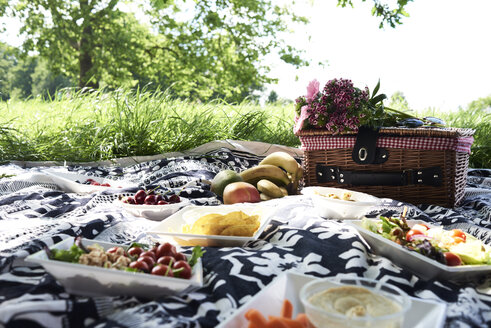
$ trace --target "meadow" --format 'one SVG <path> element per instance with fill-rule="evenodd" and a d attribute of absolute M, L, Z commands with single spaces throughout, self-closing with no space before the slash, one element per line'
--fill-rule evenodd
<path fill-rule="evenodd" d="M 143 156 L 190 149 L 210 141 L 229 139 L 258 141 L 295 147 L 299 146 L 299 141 L 292 131 L 294 111 L 293 104 L 283 103 L 260 105 L 248 101 L 238 104 L 229 104 L 219 101 L 204 103 L 175 100 L 166 91 L 118 90 L 110 92 L 95 91 L 82 93 L 66 91 L 59 94 L 56 99 L 44 100 L 40 98 L 0 102 L 0 160 L 47 161 L 60 161 L 77 162 L 96 161 L 131 156 Z M 444 119 L 448 126 L 472 128 L 477 129 L 469 166 L 491 168 L 491 132 L 490 113 L 481 110 L 469 109 L 446 113 L 427 111 L 423 113 L 412 113 L 420 116 L 431 115 Z"/>

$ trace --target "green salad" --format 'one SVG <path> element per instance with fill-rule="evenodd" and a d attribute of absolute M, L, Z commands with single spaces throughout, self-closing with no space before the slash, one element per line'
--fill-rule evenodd
<path fill-rule="evenodd" d="M 408 249 L 419 253 L 449 266 L 472 265 L 491 265 L 491 247 L 485 244 L 480 240 L 473 236 L 459 229 L 446 230 L 441 227 L 431 227 L 424 223 L 420 223 L 409 226 L 404 218 L 397 218 L 380 216 L 376 221 L 365 218 L 362 221 L 362 226 L 366 229 L 371 231 L 395 242 Z"/>

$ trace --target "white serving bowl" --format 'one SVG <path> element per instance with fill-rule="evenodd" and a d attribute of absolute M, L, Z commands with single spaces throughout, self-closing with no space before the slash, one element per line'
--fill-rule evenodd
<path fill-rule="evenodd" d="M 380 199 L 374 196 L 365 193 L 347 190 L 348 189 L 325 187 L 306 187 L 301 190 L 302 194 L 310 196 L 319 215 L 324 218 L 341 220 L 348 219 L 359 219 L 363 218 L 370 208 L 381 203 Z M 352 200 L 343 200 L 343 194 L 350 193 Z M 330 194 L 335 195 L 341 199 L 329 198 Z"/>
<path fill-rule="evenodd" d="M 353 277 L 335 277 L 333 278 L 319 279 L 313 280 L 303 286 L 300 292 L 300 299 L 305 308 L 305 312 L 310 322 L 317 328 L 340 328 L 363 327 L 390 328 L 395 328 L 402 327 L 404 317 L 411 306 L 411 299 L 405 292 L 400 289 L 385 282 L 365 278 Z M 317 294 L 340 287 L 350 287 L 351 292 L 355 288 L 361 288 L 369 291 L 378 297 L 382 296 L 390 303 L 392 303 L 397 310 L 389 314 L 373 316 L 369 315 L 359 316 L 352 316 L 343 314 L 334 309 L 333 305 L 318 306 L 317 304 L 312 304 L 311 297 Z M 354 307 L 358 303 L 361 298 L 357 298 L 348 293 L 347 296 L 336 300 L 336 307 L 340 303 L 350 304 L 346 307 Z M 381 304 L 376 302 L 368 303 L 363 303 L 368 312 L 371 306 Z"/>
<path fill-rule="evenodd" d="M 180 210 L 182 208 L 191 204 L 190 200 L 186 198 L 180 197 L 180 203 L 171 203 L 163 205 L 156 205 L 134 204 L 124 203 L 120 200 L 116 200 L 126 211 L 135 216 L 144 218 L 155 221 L 161 221 Z"/>

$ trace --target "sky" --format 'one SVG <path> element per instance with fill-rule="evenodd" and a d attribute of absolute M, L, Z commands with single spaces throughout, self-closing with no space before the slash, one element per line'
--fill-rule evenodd
<path fill-rule="evenodd" d="M 293 99 L 305 93 L 308 82 L 316 78 L 323 85 L 329 80 L 335 78 L 344 78 L 351 79 L 356 87 L 363 88 L 367 85 L 371 91 L 379 79 L 381 84 L 380 92 L 389 96 L 398 91 L 402 92 L 412 109 L 417 110 L 431 108 L 441 111 L 450 111 L 466 107 L 471 101 L 491 95 L 491 0 L 415 0 L 406 7 L 410 17 L 403 18 L 403 24 L 392 28 L 379 29 L 380 18 L 370 16 L 373 1 L 367 0 L 364 4 L 359 0 L 353 1 L 355 8 L 342 8 L 336 6 L 337 0 L 314 0 L 312 6 L 306 5 L 299 7 L 299 13 L 310 16 L 310 24 L 304 28 L 296 28 L 294 34 L 288 37 L 288 41 L 305 50 L 305 55 L 313 59 L 312 63 L 328 60 L 324 68 L 314 64 L 306 68 L 296 69 L 289 65 L 273 62 L 271 75 L 279 79 L 279 84 L 268 86 L 268 90 L 275 90 L 281 98 Z M 305 36 L 312 35 L 310 40 Z"/>
<path fill-rule="evenodd" d="M 329 80 L 335 78 L 351 79 L 355 86 L 372 90 L 380 78 L 380 91 L 390 97 L 394 92 L 402 92 L 413 110 L 432 108 L 441 111 L 450 111 L 465 107 L 472 101 L 482 97 L 491 96 L 491 0 L 414 0 L 405 7 L 411 17 L 403 18 L 403 25 L 379 29 L 380 18 L 371 16 L 372 0 L 353 0 L 355 8 L 336 6 L 338 0 L 297 0 L 296 10 L 298 14 L 309 17 L 310 23 L 304 27 L 292 26 L 294 33 L 285 36 L 289 43 L 305 51 L 305 57 L 311 60 L 311 66 L 298 69 L 283 63 L 273 56 L 269 57 L 265 63 L 272 68 L 270 76 L 280 79 L 278 84 L 267 86 L 265 97 L 273 89 L 280 97 L 293 100 L 306 92 L 306 87 L 309 81 L 316 79 L 323 85 Z M 6 37 L 8 43 L 19 46 L 20 41 L 16 36 L 18 23 L 11 21 L 6 26 L 11 28 L 1 37 Z M 315 63 L 328 62 L 322 67 Z"/>

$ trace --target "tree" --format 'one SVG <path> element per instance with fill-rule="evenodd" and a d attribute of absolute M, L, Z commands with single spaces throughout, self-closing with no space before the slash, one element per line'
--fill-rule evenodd
<path fill-rule="evenodd" d="M 372 16 L 382 17 L 379 27 L 383 28 L 385 23 L 387 23 L 394 28 L 398 24 L 402 24 L 401 18 L 408 17 L 409 15 L 405 10 L 406 5 L 414 0 L 397 0 L 397 4 L 395 8 L 393 8 L 387 4 L 383 3 L 379 0 L 374 0 L 374 5 L 372 8 Z M 342 7 L 346 7 L 348 5 L 353 7 L 353 0 L 338 0 L 338 5 Z M 362 0 L 360 1 L 364 2 L 367 0 Z"/>
<path fill-rule="evenodd" d="M 410 109 L 409 104 L 406 98 L 402 92 L 401 91 L 397 91 L 391 96 L 388 107 L 398 110 L 405 111 L 409 111 Z"/>
<path fill-rule="evenodd" d="M 264 56 L 276 50 L 282 60 L 298 67 L 309 64 L 301 57 L 302 53 L 278 37 L 293 23 L 307 23 L 306 19 L 297 15 L 287 6 L 278 6 L 279 1 L 263 0 L 218 0 L 214 1 L 182 0 L 148 0 L 136 2 L 119 0 L 0 0 L 0 15 L 15 15 L 23 22 L 21 32 L 26 38 L 23 46 L 24 54 L 36 52 L 45 60 L 53 74 L 65 76 L 78 81 L 78 87 L 105 87 L 112 88 L 150 84 L 163 88 L 171 88 L 175 96 L 206 100 L 212 98 L 220 98 L 230 101 L 239 101 L 263 89 L 263 85 L 275 81 L 268 74 L 270 68 L 261 63 Z M 395 13 L 381 6 L 382 19 L 391 23 L 405 12 L 401 9 Z M 123 11 L 124 5 L 132 5 L 139 9 L 132 12 Z M 338 5 L 352 5 L 351 0 L 339 0 Z M 403 8 L 407 1 L 398 0 L 399 6 Z M 138 20 L 134 13 L 142 13 Z"/>
<path fill-rule="evenodd" d="M 273 90 L 272 90 L 269 95 L 267 101 L 267 103 L 276 103 L 278 100 L 278 94 Z"/>

